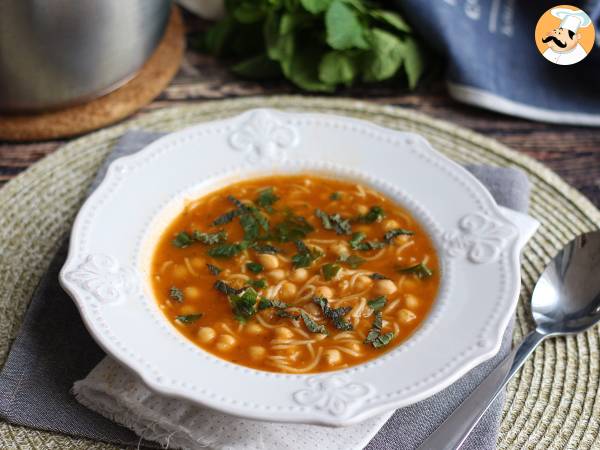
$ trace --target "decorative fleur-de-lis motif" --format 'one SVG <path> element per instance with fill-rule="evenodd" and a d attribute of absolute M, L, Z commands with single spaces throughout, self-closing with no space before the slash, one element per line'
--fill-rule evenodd
<path fill-rule="evenodd" d="M 342 416 L 350 412 L 350 410 L 357 407 L 368 397 L 374 392 L 374 389 L 368 385 L 351 381 L 347 376 L 340 376 L 318 377 L 310 377 L 306 383 L 309 388 L 297 391 L 293 395 L 294 400 L 301 405 L 310 406 L 329 413 L 334 416 Z"/>
<path fill-rule="evenodd" d="M 446 232 L 443 237 L 444 246 L 450 256 L 466 256 L 472 263 L 483 264 L 492 262 L 497 259 L 505 247 L 515 231 L 509 227 L 499 222 L 494 220 L 482 213 L 475 213 L 466 215 L 460 219 L 457 230 Z"/>
<path fill-rule="evenodd" d="M 100 254 L 96 254 L 85 257 L 87 258 L 73 270 L 66 273 L 64 277 L 86 291 L 100 302 L 105 303 L 110 303 L 125 299 L 127 295 L 133 291 L 136 285 L 136 277 L 133 271 L 126 268 L 121 267 L 117 260 L 111 256 Z"/>
<path fill-rule="evenodd" d="M 248 120 L 241 125 L 236 131 L 232 133 L 229 140 L 230 144 L 234 149 L 246 153 L 251 161 L 257 161 L 261 159 L 268 160 L 284 160 L 286 157 L 286 151 L 298 145 L 299 139 L 298 130 L 290 125 L 284 123 L 269 112 L 260 110 L 253 113 Z"/>

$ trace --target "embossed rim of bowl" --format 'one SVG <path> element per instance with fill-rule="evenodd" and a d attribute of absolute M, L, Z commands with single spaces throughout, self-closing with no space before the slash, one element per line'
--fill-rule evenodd
<path fill-rule="evenodd" d="M 60 282 L 75 302 L 90 333 L 107 352 L 138 374 L 151 389 L 163 394 L 185 399 L 234 415 L 253 419 L 341 426 L 358 422 L 388 410 L 412 404 L 436 393 L 497 352 L 504 331 L 515 307 L 520 284 L 518 230 L 500 211 L 488 191 L 467 171 L 431 148 L 423 136 L 383 128 L 369 122 L 333 115 L 256 109 L 228 119 L 200 124 L 161 138 L 135 154 L 113 161 L 103 182 L 83 205 L 73 226 L 68 257 L 61 271 Z M 161 314 L 150 290 L 148 270 L 150 252 L 163 226 L 181 209 L 186 198 L 193 198 L 230 181 L 266 173 L 299 172 L 314 171 L 358 180 L 382 191 L 411 210 L 433 237 L 442 265 L 442 285 L 432 312 L 411 339 L 375 360 L 343 370 L 320 374 L 290 375 L 260 371 L 233 364 L 209 354 L 186 339 Z"/>

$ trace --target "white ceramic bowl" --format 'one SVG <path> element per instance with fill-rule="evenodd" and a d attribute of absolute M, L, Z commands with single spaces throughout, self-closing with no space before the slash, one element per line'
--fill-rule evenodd
<path fill-rule="evenodd" d="M 505 328 L 514 309 L 520 284 L 518 235 L 516 227 L 504 217 L 486 189 L 464 169 L 438 153 L 419 135 L 394 131 L 359 120 L 330 115 L 285 113 L 271 110 L 253 110 L 233 118 L 199 125 L 162 137 L 138 153 L 113 162 L 102 184 L 87 200 L 78 215 L 73 228 L 68 258 L 60 274 L 61 283 L 73 298 L 90 333 L 107 352 L 141 376 L 145 383 L 158 393 L 184 398 L 224 412 L 253 419 L 334 425 L 349 425 L 390 409 L 412 404 L 436 393 L 497 352 Z M 149 279 L 150 255 L 162 230 L 183 208 L 184 200 L 197 197 L 231 181 L 267 173 L 304 172 L 309 171 L 353 179 L 369 185 L 395 199 L 420 220 L 434 240 L 442 265 L 442 283 L 434 308 L 422 326 L 409 340 L 377 359 L 348 369 L 321 374 L 291 375 L 254 370 L 219 359 L 191 343 L 166 320 L 153 297 Z"/>

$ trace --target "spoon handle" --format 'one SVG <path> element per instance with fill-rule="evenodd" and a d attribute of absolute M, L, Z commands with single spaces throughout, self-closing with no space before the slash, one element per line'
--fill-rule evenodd
<path fill-rule="evenodd" d="M 546 336 L 534 330 L 528 334 L 518 347 L 514 348 L 511 352 L 451 414 L 418 448 L 418 450 L 443 450 L 458 449 L 504 387 L 534 350 Z"/>

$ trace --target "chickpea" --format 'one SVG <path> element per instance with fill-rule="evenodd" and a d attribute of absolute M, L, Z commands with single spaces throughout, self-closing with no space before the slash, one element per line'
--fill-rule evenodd
<path fill-rule="evenodd" d="M 308 272 L 306 269 L 302 268 L 298 268 L 292 272 L 290 276 L 290 280 L 294 282 L 302 282 L 307 280 L 308 276 Z"/>
<path fill-rule="evenodd" d="M 334 366 L 340 364 L 342 361 L 342 356 L 340 351 L 336 349 L 326 349 L 323 354 L 325 359 L 325 360 L 329 366 Z"/>
<path fill-rule="evenodd" d="M 348 245 L 344 242 L 340 242 L 333 244 L 330 246 L 330 250 L 335 254 L 338 256 L 342 256 L 350 254 L 349 253 L 349 249 Z"/>
<path fill-rule="evenodd" d="M 388 220 L 387 220 L 383 223 L 383 227 L 385 231 L 391 231 L 389 230 L 400 228 L 400 225 L 396 220 L 390 219 Z"/>
<path fill-rule="evenodd" d="M 257 257 L 259 263 L 267 270 L 271 270 L 275 269 L 279 267 L 279 262 L 278 258 L 274 255 L 268 254 L 259 254 Z"/>
<path fill-rule="evenodd" d="M 196 269 L 201 269 L 205 268 L 205 261 L 203 258 L 197 257 L 193 257 L 190 261 L 191 265 Z"/>
<path fill-rule="evenodd" d="M 405 297 L 405 305 L 408 309 L 413 310 L 419 309 L 418 308 L 420 303 L 418 298 L 414 295 L 410 294 L 406 294 Z"/>
<path fill-rule="evenodd" d="M 263 360 L 266 354 L 266 350 L 264 347 L 260 346 L 250 346 L 248 350 L 250 358 L 255 361 L 258 361 Z"/>
<path fill-rule="evenodd" d="M 197 312 L 197 310 L 196 306 L 189 304 L 187 305 L 185 304 L 181 306 L 179 310 L 179 314 L 184 315 L 193 314 Z"/>
<path fill-rule="evenodd" d="M 320 286 L 316 288 L 315 292 L 315 296 L 320 297 L 324 297 L 328 299 L 332 298 L 334 294 L 333 290 L 329 287 L 327 286 Z"/>
<path fill-rule="evenodd" d="M 385 280 L 377 280 L 374 284 L 374 291 L 376 295 L 388 295 L 392 294 L 397 291 L 397 288 L 393 281 L 387 279 Z"/>
<path fill-rule="evenodd" d="M 285 282 L 282 286 L 280 292 L 281 297 L 284 299 L 289 299 L 293 297 L 296 293 L 297 292 L 297 288 L 295 284 L 290 282 Z"/>
<path fill-rule="evenodd" d="M 294 337 L 294 335 L 293 331 L 286 327 L 278 327 L 274 329 L 276 339 L 290 339 Z"/>
<path fill-rule="evenodd" d="M 267 276 L 271 278 L 275 281 L 279 281 L 283 280 L 286 276 L 286 272 L 282 269 L 275 269 L 267 273 Z"/>
<path fill-rule="evenodd" d="M 187 268 L 183 265 L 177 264 L 173 266 L 172 272 L 174 277 L 178 279 L 185 279 L 189 274 Z"/>
<path fill-rule="evenodd" d="M 189 287 L 184 288 L 184 298 L 187 299 L 194 300 L 199 298 L 200 296 L 200 291 L 197 287 L 191 286 L 187 286 Z"/>
<path fill-rule="evenodd" d="M 248 334 L 251 335 L 258 335 L 262 334 L 265 330 L 264 329 L 260 324 L 254 323 L 249 323 L 244 327 L 244 331 Z"/>
<path fill-rule="evenodd" d="M 198 337 L 202 343 L 209 343 L 214 340 L 215 336 L 216 338 L 216 333 L 214 329 L 210 327 L 200 327 L 198 330 Z"/>
<path fill-rule="evenodd" d="M 358 290 L 362 290 L 367 288 L 368 287 L 372 284 L 372 279 L 365 275 L 358 276 L 355 282 L 355 286 Z"/>
<path fill-rule="evenodd" d="M 397 316 L 399 321 L 402 323 L 406 324 L 411 322 L 417 318 L 416 314 L 409 310 L 405 309 L 401 309 L 400 311 L 399 309 Z"/>
<path fill-rule="evenodd" d="M 361 204 L 357 204 L 355 207 L 356 212 L 359 214 L 363 215 L 368 213 L 369 209 L 366 205 Z"/>
<path fill-rule="evenodd" d="M 236 338 L 228 334 L 225 334 L 220 336 L 217 340 L 216 344 L 216 348 L 220 351 L 225 352 L 229 351 L 233 348 L 236 343 Z"/>

